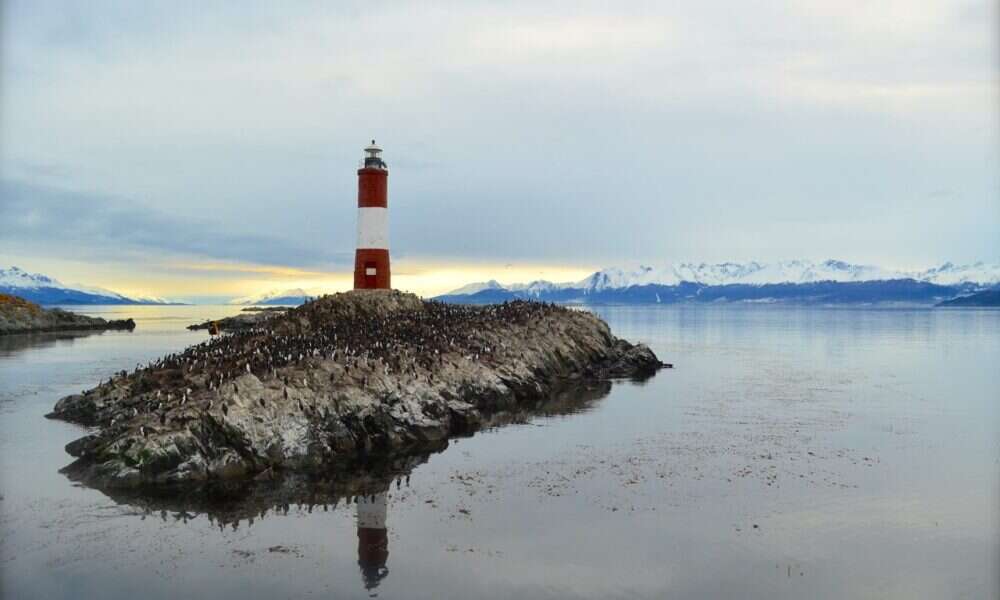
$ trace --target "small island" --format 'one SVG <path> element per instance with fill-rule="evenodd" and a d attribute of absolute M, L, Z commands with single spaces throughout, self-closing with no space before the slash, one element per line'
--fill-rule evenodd
<path fill-rule="evenodd" d="M 0 335 L 42 332 L 120 330 L 132 330 L 136 327 L 133 319 L 115 320 L 106 320 L 102 318 L 90 317 L 55 308 L 45 309 L 34 303 L 19 297 L 0 293 Z"/>
<path fill-rule="evenodd" d="M 623 377 L 648 378 L 664 365 L 648 347 L 614 337 L 606 323 L 591 313 L 543 303 L 520 301 L 477 307 L 450 305 L 391 290 L 357 290 L 323 297 L 249 327 L 235 330 L 129 372 L 122 372 L 88 391 L 61 399 L 49 417 L 97 427 L 97 432 L 70 443 L 66 451 L 79 459 L 67 470 L 86 484 L 106 488 L 128 488 L 254 478 L 285 471 L 318 471 L 344 460 L 361 457 L 418 454 L 449 439 L 490 425 L 493 414 L 516 409 L 552 395 L 565 385 Z"/>

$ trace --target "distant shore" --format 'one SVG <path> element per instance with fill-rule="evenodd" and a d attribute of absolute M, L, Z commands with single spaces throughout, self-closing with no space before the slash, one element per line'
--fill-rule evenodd
<path fill-rule="evenodd" d="M 1000 289 L 994 289 L 992 290 L 987 290 L 956 298 L 939 303 L 938 307 L 954 308 L 971 307 L 1000 307 Z"/>
<path fill-rule="evenodd" d="M 45 309 L 36 304 L 19 297 L 0 293 L 0 335 L 67 331 L 102 330 L 134 330 L 135 324 L 134 319 L 110 320 L 82 315 L 56 308 Z"/>

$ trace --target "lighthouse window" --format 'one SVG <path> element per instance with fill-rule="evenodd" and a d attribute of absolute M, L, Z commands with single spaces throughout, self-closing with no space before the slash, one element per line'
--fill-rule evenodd
<path fill-rule="evenodd" d="M 376 275 L 376 268 L 370 266 L 365 268 L 365 274 L 369 276 L 373 276 Z"/>

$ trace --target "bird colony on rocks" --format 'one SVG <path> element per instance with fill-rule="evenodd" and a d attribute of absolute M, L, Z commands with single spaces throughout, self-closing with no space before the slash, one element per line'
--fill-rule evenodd
<path fill-rule="evenodd" d="M 491 412 L 516 409 L 518 403 L 548 395 L 564 381 L 649 376 L 662 365 L 650 349 L 614 337 L 605 323 L 591 313 L 543 303 L 518 301 L 480 307 L 449 305 L 390 290 L 368 290 L 325 296 L 251 327 L 228 333 L 128 371 L 121 371 L 91 390 L 61 399 L 49 416 L 98 428 L 95 432 L 67 445 L 67 451 L 78 459 L 71 471 L 88 484 L 113 488 L 259 476 L 286 469 L 319 470 L 348 457 L 411 453 L 482 425 Z"/>

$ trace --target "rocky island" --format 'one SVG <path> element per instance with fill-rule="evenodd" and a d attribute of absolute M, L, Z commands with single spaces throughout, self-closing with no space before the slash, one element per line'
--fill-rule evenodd
<path fill-rule="evenodd" d="M 613 337 L 606 323 L 591 313 L 543 303 L 519 301 L 478 307 L 449 305 L 390 290 L 368 290 L 325 296 L 250 327 L 233 331 L 128 372 L 119 373 L 89 391 L 61 399 L 49 416 L 97 428 L 96 432 L 68 444 L 66 451 L 79 459 L 68 468 L 75 478 L 104 489 L 271 477 L 283 471 L 310 472 L 361 457 L 420 454 L 450 438 L 490 425 L 492 417 L 549 396 L 565 385 L 623 377 L 648 377 L 664 366 L 648 347 Z"/>
<path fill-rule="evenodd" d="M 102 318 L 90 317 L 59 309 L 45 309 L 34 303 L 19 297 L 0 293 L 0 335 L 9 334 L 45 332 L 94 330 L 131 330 L 135 328 L 135 323 L 132 319 L 118 320 L 106 320 Z"/>

